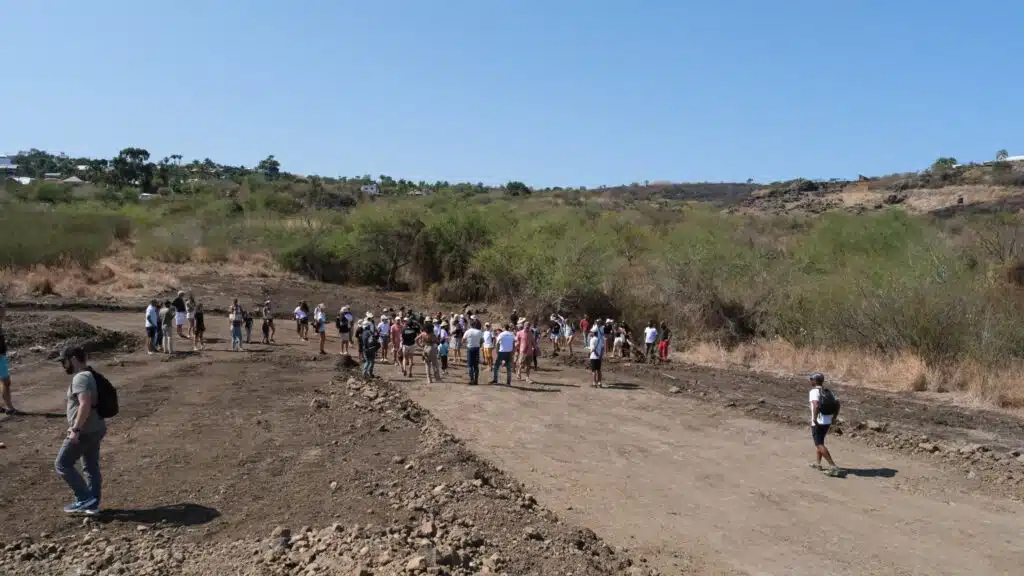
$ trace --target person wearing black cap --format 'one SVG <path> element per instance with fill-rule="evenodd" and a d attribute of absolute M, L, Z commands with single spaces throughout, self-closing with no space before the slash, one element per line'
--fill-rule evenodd
<path fill-rule="evenodd" d="M 808 378 L 812 386 L 809 392 L 809 400 L 811 408 L 811 431 L 816 453 L 816 461 L 811 466 L 816 469 L 825 471 L 831 476 L 840 476 L 840 470 L 834 462 L 828 449 L 825 445 L 825 438 L 834 419 L 838 417 L 839 411 L 839 403 L 834 394 L 824 386 L 825 376 L 820 373 L 813 373 Z M 821 465 L 822 457 L 830 464 L 827 470 L 823 469 Z"/>
<path fill-rule="evenodd" d="M 55 462 L 56 471 L 67 483 L 74 493 L 75 501 L 63 509 L 70 514 L 80 513 L 93 514 L 98 513 L 101 497 L 100 445 L 107 429 L 104 419 L 100 417 L 95 408 L 98 401 L 98 391 L 96 379 L 86 361 L 86 355 L 82 347 L 70 346 L 62 350 L 59 360 L 66 373 L 73 376 L 66 395 L 66 412 L 69 428 Z M 88 479 L 88 484 L 76 468 L 76 463 L 80 458 L 83 462 L 83 467 Z"/>

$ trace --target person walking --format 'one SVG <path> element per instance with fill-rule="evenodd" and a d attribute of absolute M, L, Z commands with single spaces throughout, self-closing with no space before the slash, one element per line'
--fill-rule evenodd
<path fill-rule="evenodd" d="M 177 313 L 171 301 L 165 301 L 164 306 L 160 312 L 163 337 L 163 349 L 164 353 L 170 355 L 174 353 L 174 325 Z"/>
<path fill-rule="evenodd" d="M 363 376 L 369 378 L 373 378 L 376 356 L 381 345 L 378 331 L 375 328 L 371 320 L 364 320 L 361 335 L 361 348 L 364 359 Z"/>
<path fill-rule="evenodd" d="M 498 385 L 498 376 L 501 365 L 504 364 L 506 369 L 506 386 L 512 386 L 512 365 L 513 357 L 516 347 L 516 335 L 512 331 L 512 324 L 506 324 L 503 330 L 497 336 L 497 358 L 493 367 L 493 376 L 491 384 Z"/>
<path fill-rule="evenodd" d="M 174 323 L 178 337 L 182 339 L 186 338 L 184 331 L 184 326 L 186 322 L 185 292 L 179 290 L 175 298 L 172 302 L 172 305 L 175 311 L 175 319 Z"/>
<path fill-rule="evenodd" d="M 243 311 L 243 320 L 245 339 L 245 344 L 251 344 L 251 335 L 253 323 L 253 316 L 250 312 L 246 307 Z"/>
<path fill-rule="evenodd" d="M 422 330 L 417 337 L 416 342 L 422 349 L 422 353 L 425 365 L 428 384 L 441 380 L 438 352 L 439 338 L 434 331 L 434 327 L 430 321 L 426 321 Z"/>
<path fill-rule="evenodd" d="M 402 316 L 397 316 L 391 324 L 390 331 L 389 342 L 391 346 L 392 361 L 394 365 L 398 365 L 401 361 L 402 331 L 404 327 Z"/>
<path fill-rule="evenodd" d="M 0 301 L 0 396 L 2 396 L 3 406 L 0 406 L 0 414 L 17 415 L 23 414 L 14 407 L 12 400 L 12 385 L 10 375 L 10 369 L 7 346 L 3 323 L 6 317 L 6 304 Z"/>
<path fill-rule="evenodd" d="M 419 332 L 419 327 L 413 318 L 408 317 L 404 317 L 403 320 L 404 325 L 401 334 L 401 367 L 403 376 L 411 377 L 413 372 L 413 367 L 417 341 Z"/>
<path fill-rule="evenodd" d="M 825 438 L 833 422 L 838 416 L 840 407 L 837 399 L 831 391 L 824 387 L 825 376 L 820 373 L 813 373 L 808 378 L 811 384 L 809 399 L 811 410 L 811 433 L 815 448 L 816 461 L 810 465 L 814 469 L 825 471 L 829 476 L 841 476 L 841 471 L 836 465 L 828 449 L 825 445 Z M 820 464 L 823 458 L 828 462 L 829 468 L 824 470 Z"/>
<path fill-rule="evenodd" d="M 651 363 L 656 361 L 655 353 L 656 345 L 658 338 L 658 330 L 655 321 L 651 319 L 644 331 L 645 345 L 645 361 Z"/>
<path fill-rule="evenodd" d="M 194 314 L 194 351 L 201 351 L 205 350 L 205 344 L 204 340 L 205 330 L 205 317 L 202 304 L 196 303 Z"/>
<path fill-rule="evenodd" d="M 495 335 L 490 323 L 488 322 L 484 324 L 484 328 L 482 334 L 482 359 L 485 366 L 486 366 L 489 371 L 493 365 L 494 357 Z"/>
<path fill-rule="evenodd" d="M 95 374 L 87 364 L 84 350 L 80 347 L 65 347 L 59 356 L 59 360 L 66 374 L 71 375 L 72 379 L 66 394 L 66 415 L 69 428 L 55 461 L 55 471 L 66 482 L 73 492 L 75 500 L 64 508 L 65 512 L 71 514 L 85 513 L 90 515 L 98 513 L 101 499 L 102 477 L 100 467 L 100 447 L 107 430 L 105 420 L 101 418 L 96 408 L 98 401 L 98 388 Z M 88 477 L 87 482 L 76 468 L 77 460 L 82 460 L 85 473 Z"/>
<path fill-rule="evenodd" d="M 275 342 L 275 334 L 276 330 L 273 317 L 272 304 L 270 299 L 267 299 L 264 303 L 262 310 L 262 314 L 264 325 L 264 331 L 266 334 L 266 341 L 263 343 L 270 344 Z"/>
<path fill-rule="evenodd" d="M 229 309 L 229 313 L 228 317 L 231 334 L 232 344 L 232 351 L 243 351 L 242 338 L 243 312 L 236 297 Z"/>
<path fill-rule="evenodd" d="M 588 347 L 590 351 L 589 359 L 590 369 L 592 373 L 592 387 L 599 388 L 603 387 L 602 376 L 602 361 L 604 353 L 604 341 L 601 328 L 596 322 L 592 329 Z"/>
<path fill-rule="evenodd" d="M 391 326 L 389 318 L 386 314 L 382 314 L 377 325 L 378 334 L 381 342 L 380 352 L 381 360 L 386 363 L 388 359 L 389 346 L 391 341 Z"/>
<path fill-rule="evenodd" d="M 186 338 L 194 338 L 195 326 L 195 317 L 194 317 L 196 305 L 196 301 L 192 293 L 189 292 L 185 300 L 185 308 L 187 327 Z"/>
<path fill-rule="evenodd" d="M 671 342 L 671 333 L 665 322 L 660 323 L 659 335 L 660 339 L 658 343 L 658 347 L 659 363 L 663 363 L 669 361 L 669 350 Z"/>
<path fill-rule="evenodd" d="M 146 316 L 145 325 L 147 340 L 147 353 L 150 355 L 157 351 L 161 344 L 159 334 L 160 330 L 159 327 L 161 322 L 159 312 L 160 308 L 157 301 L 152 299 L 146 309 L 145 316 Z"/>
<path fill-rule="evenodd" d="M 479 385 L 480 365 L 481 347 L 483 340 L 483 333 L 480 329 L 480 323 L 477 319 L 470 320 L 470 327 L 465 333 L 463 337 L 466 351 L 466 361 L 469 379 L 469 385 Z"/>
<path fill-rule="evenodd" d="M 315 308 L 313 316 L 313 324 L 317 334 L 319 345 L 319 353 L 322 355 L 326 355 L 325 344 L 326 346 L 326 328 L 328 321 L 326 311 L 326 307 L 324 303 L 319 303 Z"/>

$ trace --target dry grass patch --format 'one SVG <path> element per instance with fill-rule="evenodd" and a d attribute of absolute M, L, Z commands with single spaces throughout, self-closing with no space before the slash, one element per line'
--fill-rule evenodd
<path fill-rule="evenodd" d="M 939 368 L 930 367 L 920 358 L 907 352 L 889 356 L 870 354 L 853 350 L 832 350 L 797 348 L 782 340 L 745 342 L 729 349 L 714 343 L 697 343 L 673 354 L 681 361 L 698 365 L 719 368 L 743 369 L 785 377 L 801 377 L 816 371 L 824 372 L 829 379 L 847 384 L 894 391 L 945 393 L 956 392 L 960 402 L 974 406 L 990 406 L 1015 411 L 1024 411 L 1024 361 L 1016 361 L 998 368 L 987 368 L 974 362 L 963 362 L 951 367 Z"/>

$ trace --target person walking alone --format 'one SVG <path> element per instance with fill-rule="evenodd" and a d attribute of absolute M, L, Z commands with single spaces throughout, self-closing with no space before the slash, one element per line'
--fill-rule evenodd
<path fill-rule="evenodd" d="M 839 403 L 834 394 L 824 387 L 825 376 L 820 373 L 813 373 L 808 378 L 812 386 L 809 392 L 809 399 L 811 410 L 811 427 L 812 439 L 815 445 L 816 461 L 811 464 L 812 468 L 825 471 L 829 476 L 841 476 L 841 471 L 836 465 L 828 449 L 825 445 L 825 438 L 834 420 L 839 416 Z M 824 470 L 820 464 L 823 458 L 828 462 L 829 468 Z"/>
<path fill-rule="evenodd" d="M 55 462 L 56 473 L 68 484 L 74 494 L 74 502 L 64 507 L 65 512 L 71 514 L 83 513 L 92 515 L 98 513 L 101 497 L 102 478 L 100 468 L 100 447 L 107 430 L 106 424 L 95 409 L 98 402 L 98 390 L 96 378 L 87 364 L 84 350 L 79 347 L 67 347 L 60 353 L 59 360 L 66 374 L 73 376 L 66 394 L 66 415 L 69 427 Z M 76 462 L 81 459 L 88 482 L 83 478 L 76 468 Z"/>

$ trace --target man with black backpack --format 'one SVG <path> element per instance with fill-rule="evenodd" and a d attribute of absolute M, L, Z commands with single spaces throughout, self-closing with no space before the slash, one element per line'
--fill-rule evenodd
<path fill-rule="evenodd" d="M 841 471 L 834 462 L 828 449 L 825 445 L 825 438 L 833 421 L 839 416 L 840 404 L 834 393 L 824 385 L 825 376 L 820 373 L 815 373 L 808 376 L 812 386 L 809 393 L 809 399 L 811 407 L 811 432 L 816 451 L 816 461 L 811 466 L 818 470 L 824 470 L 830 476 L 841 476 Z M 827 470 L 823 469 L 821 465 L 822 457 L 830 464 Z"/>
<path fill-rule="evenodd" d="M 374 377 L 374 371 L 376 355 L 381 346 L 380 336 L 378 331 L 369 318 L 361 324 L 362 331 L 360 336 L 361 352 L 364 357 L 364 361 L 363 376 L 369 378 Z"/>
<path fill-rule="evenodd" d="M 55 470 L 68 484 L 74 493 L 75 501 L 63 509 L 70 514 L 84 513 L 90 515 L 98 513 L 101 499 L 100 444 L 107 430 L 105 419 L 116 415 L 118 410 L 116 391 L 107 379 L 87 365 L 85 351 L 79 346 L 68 346 L 61 351 L 59 359 L 66 373 L 74 376 L 66 394 L 66 415 L 70 427 L 56 459 Z M 83 462 L 83 467 L 88 479 L 88 484 L 75 467 L 80 458 Z"/>

